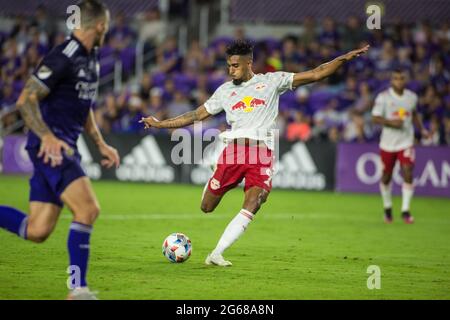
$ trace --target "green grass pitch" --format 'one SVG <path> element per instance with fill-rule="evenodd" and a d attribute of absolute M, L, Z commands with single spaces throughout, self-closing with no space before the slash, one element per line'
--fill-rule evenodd
<path fill-rule="evenodd" d="M 99 299 L 358 299 L 450 299 L 450 199 L 413 198 L 412 209 L 416 219 L 415 225 L 405 225 L 399 218 L 400 197 L 394 197 L 395 220 L 391 226 L 382 223 L 381 199 L 376 195 L 303 192 L 274 190 L 266 203 L 241 239 L 223 255 L 234 263 L 230 269 L 203 265 L 206 255 L 215 245 L 227 224 L 240 209 L 243 201 L 243 189 L 236 189 L 227 194 L 215 212 L 206 216 L 199 209 L 202 188 L 188 185 L 166 185 L 95 182 L 94 187 L 102 207 L 102 212 L 96 223 L 91 241 L 91 255 L 88 281 L 91 288 L 99 293 Z M 65 209 L 52 236 L 43 245 L 28 242 L 0 229 L 0 299 L 64 299 L 67 294 L 67 263 L 66 240 L 71 214 Z M 26 177 L 0 176 L 0 203 L 27 210 L 28 202 L 28 183 Z M 162 240 L 172 232 L 185 232 L 192 240 L 193 252 L 190 260 L 181 264 L 171 264 L 161 253 Z M 381 289 L 368 290 L 367 285 L 369 265 L 378 265 L 381 271 Z"/>

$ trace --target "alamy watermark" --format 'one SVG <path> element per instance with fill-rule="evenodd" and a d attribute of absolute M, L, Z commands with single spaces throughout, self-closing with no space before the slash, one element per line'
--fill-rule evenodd
<path fill-rule="evenodd" d="M 67 268 L 66 272 L 70 275 L 69 276 L 67 280 L 67 285 L 68 289 L 72 290 L 76 288 L 81 286 L 81 271 L 79 266 L 75 265 L 71 265 Z"/>
<path fill-rule="evenodd" d="M 383 14 L 384 10 L 383 11 L 384 8 L 382 4 L 368 4 L 366 8 L 366 13 L 368 17 L 366 21 L 366 25 L 367 29 L 372 30 L 377 29 L 381 29 L 381 18 Z"/>
<path fill-rule="evenodd" d="M 381 289 L 381 270 L 379 266 L 375 265 L 369 265 L 367 269 L 367 273 L 371 275 L 367 278 L 367 288 L 370 290 L 377 289 Z"/>
<path fill-rule="evenodd" d="M 66 20 L 66 25 L 69 30 L 73 30 L 80 29 L 81 27 L 81 11 L 78 5 L 71 5 L 67 7 L 66 12 L 69 16 Z"/>
<path fill-rule="evenodd" d="M 261 137 L 257 139 L 241 138 L 232 138 L 232 131 L 221 132 L 217 129 L 211 128 L 203 130 L 202 122 L 196 122 L 193 126 L 193 131 L 183 128 L 176 129 L 171 134 L 171 141 L 179 142 L 171 149 L 171 160 L 174 165 L 189 165 L 193 164 L 200 165 L 208 165 L 205 162 L 213 160 L 211 164 L 224 164 L 228 165 L 241 164 L 251 164 L 269 165 L 278 159 L 279 150 L 278 148 L 279 132 L 275 129 L 256 129 L 251 131 L 253 137 Z"/>

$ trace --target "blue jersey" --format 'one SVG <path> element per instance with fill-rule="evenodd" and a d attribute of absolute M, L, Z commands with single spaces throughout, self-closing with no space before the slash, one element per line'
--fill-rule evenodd
<path fill-rule="evenodd" d="M 44 58 L 35 71 L 32 76 L 35 80 L 48 89 L 50 92 L 44 99 L 40 101 L 40 108 L 42 115 L 44 121 L 55 136 L 69 144 L 72 148 L 76 149 L 77 140 L 85 125 L 90 111 L 97 94 L 99 75 L 99 66 L 97 49 L 93 49 L 90 53 L 86 49 L 78 39 L 72 35 L 66 41 L 52 49 Z M 28 136 L 27 149 L 36 148 L 40 145 L 40 138 L 30 131 Z"/>

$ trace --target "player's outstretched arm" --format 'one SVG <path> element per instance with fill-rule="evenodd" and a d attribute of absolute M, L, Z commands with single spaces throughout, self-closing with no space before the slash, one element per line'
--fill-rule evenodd
<path fill-rule="evenodd" d="M 157 128 L 179 128 L 191 125 L 196 121 L 201 121 L 206 119 L 212 115 L 206 110 L 204 104 L 197 108 L 198 109 L 183 114 L 177 117 L 161 121 L 151 116 L 146 118 L 142 118 L 139 123 L 144 123 L 145 129 L 148 129 L 152 127 Z"/>
<path fill-rule="evenodd" d="M 294 74 L 293 83 L 293 87 L 296 87 L 313 82 L 319 81 L 327 77 L 335 72 L 340 66 L 346 62 L 351 60 L 367 52 L 369 48 L 369 45 L 365 46 L 365 47 L 355 50 L 349 52 L 345 54 L 340 56 L 329 62 L 323 64 L 314 69 L 307 71 Z"/>
<path fill-rule="evenodd" d="M 48 163 L 50 161 L 53 167 L 62 163 L 61 148 L 70 153 L 72 150 L 65 142 L 55 137 L 44 121 L 39 106 L 39 101 L 45 98 L 50 92 L 50 91 L 31 77 L 29 78 L 16 103 L 16 107 L 18 108 L 27 127 L 37 135 L 41 140 L 40 150 L 37 157 L 44 157 L 44 163 Z"/>
<path fill-rule="evenodd" d="M 106 143 L 95 121 L 94 113 L 91 108 L 85 126 L 85 131 L 91 138 L 97 146 L 100 153 L 104 158 L 100 163 L 110 169 L 114 165 L 118 167 L 120 163 L 120 158 L 117 150 Z"/>

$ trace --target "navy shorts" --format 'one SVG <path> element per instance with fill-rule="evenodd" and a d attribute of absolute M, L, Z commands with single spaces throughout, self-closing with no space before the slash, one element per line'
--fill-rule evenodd
<path fill-rule="evenodd" d="M 30 184 L 30 201 L 35 201 L 51 203 L 63 207 L 63 203 L 60 198 L 61 195 L 69 184 L 75 180 L 86 175 L 81 166 L 81 157 L 77 151 L 71 158 L 64 155 L 62 164 L 52 168 L 50 162 L 44 165 L 43 157 L 39 158 L 37 156 L 39 150 L 34 148 L 27 150 L 31 161 L 34 167 L 34 173 L 29 182 Z"/>

